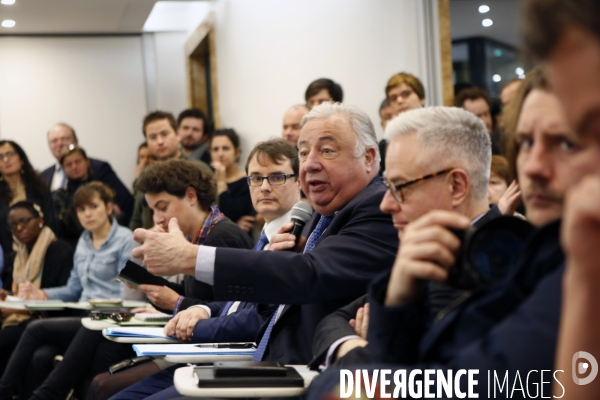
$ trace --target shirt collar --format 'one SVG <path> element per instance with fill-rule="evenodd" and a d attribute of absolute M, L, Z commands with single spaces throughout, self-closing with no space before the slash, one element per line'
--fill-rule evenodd
<path fill-rule="evenodd" d="M 263 229 L 265 234 L 269 240 L 270 243 L 271 237 L 277 233 L 279 229 L 283 224 L 291 221 L 292 210 L 290 209 L 288 212 L 276 219 L 270 222 L 266 223 Z"/>

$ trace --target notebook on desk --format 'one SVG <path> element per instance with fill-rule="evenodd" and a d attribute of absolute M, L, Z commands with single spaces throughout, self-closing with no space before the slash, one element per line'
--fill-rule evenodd
<path fill-rule="evenodd" d="M 162 339 L 177 340 L 175 338 L 165 335 L 163 327 L 152 328 L 154 327 L 117 327 L 113 328 L 105 328 L 103 333 L 107 336 L 121 337 L 136 338 L 155 338 Z"/>
<path fill-rule="evenodd" d="M 251 357 L 255 352 L 255 348 L 241 349 L 237 348 L 209 347 L 199 347 L 194 344 L 137 344 L 132 347 L 138 356 L 167 356 L 171 355 L 192 356 L 235 356 L 246 355 Z"/>

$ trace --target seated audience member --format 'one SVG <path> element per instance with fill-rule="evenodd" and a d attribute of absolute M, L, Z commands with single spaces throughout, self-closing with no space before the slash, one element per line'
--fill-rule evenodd
<path fill-rule="evenodd" d="M 422 82 L 415 76 L 405 72 L 401 72 L 391 77 L 388 81 L 385 89 L 386 97 L 393 110 L 395 116 L 407 111 L 423 107 L 425 103 L 425 92 Z"/>
<path fill-rule="evenodd" d="M 380 105 L 379 111 L 379 115 L 381 119 L 380 123 L 383 130 L 385 131 L 387 124 L 391 121 L 394 116 L 394 111 L 391 105 L 387 99 L 384 99 Z"/>
<path fill-rule="evenodd" d="M 123 298 L 123 284 L 114 279 L 130 257 L 131 251 L 135 246 L 130 229 L 121 226 L 111 217 L 114 194 L 112 190 L 100 182 L 91 182 L 80 187 L 72 200 L 80 222 L 85 229 L 81 236 L 74 253 L 74 265 L 66 285 L 42 289 L 30 281 L 18 282 L 18 296 L 24 299 L 59 299 L 65 301 L 85 301 L 95 298 Z M 0 399 L 10 399 L 18 387 L 21 398 L 28 398 L 31 393 L 45 378 L 52 368 L 52 359 L 58 353 L 67 349 L 71 341 L 81 326 L 80 318 L 53 318 L 33 321 L 28 325 L 10 359 L 0 382 Z"/>
<path fill-rule="evenodd" d="M 30 201 L 20 201 L 10 206 L 8 214 L 8 224 L 15 239 L 14 245 L 16 254 L 14 259 L 12 292 L 17 292 L 18 284 L 24 282 L 31 282 L 34 286 L 42 288 L 61 286 L 66 284 L 73 265 L 73 249 L 65 240 L 57 239 L 54 233 L 49 227 L 44 225 L 43 215 L 40 206 Z M 21 335 L 32 318 L 29 311 L 24 312 L 8 309 L 0 309 L 2 316 L 2 328 L 0 332 L 0 375 L 4 370 L 7 362 Z M 2 297 L 7 296 L 5 290 Z"/>
<path fill-rule="evenodd" d="M 202 111 L 195 108 L 183 110 L 177 118 L 177 132 L 180 136 L 181 150 L 182 154 L 190 159 L 201 161 L 208 164 L 211 161 L 209 147 L 212 131 L 212 125 Z"/>
<path fill-rule="evenodd" d="M 596 1 L 564 0 L 526 0 L 525 5 L 525 48 L 537 61 L 542 61 L 551 86 L 565 109 L 570 126 L 586 141 L 591 140 L 598 144 L 598 111 L 600 107 L 600 82 L 598 72 L 600 65 L 600 4 Z M 597 316 L 598 294 L 598 270 L 597 259 L 600 241 L 598 235 L 598 175 L 600 158 L 596 156 L 596 166 L 594 172 L 569 193 L 565 206 L 565 216 L 561 232 L 567 260 L 566 272 L 563 283 L 563 297 L 559 345 L 555 369 L 564 369 L 562 387 L 555 384 L 554 396 L 566 399 L 591 399 L 600 397 L 600 381 L 597 377 L 590 383 L 583 385 L 570 377 L 586 378 L 586 374 L 572 369 L 583 367 L 584 360 L 573 361 L 574 353 L 585 351 L 597 359 L 600 351 L 598 347 L 599 323 Z"/>
<path fill-rule="evenodd" d="M 181 272 L 213 285 L 216 300 L 237 300 L 279 305 L 269 322 L 264 324 L 257 337 L 260 343 L 255 358 L 294 364 L 310 362 L 313 333 L 321 318 L 357 297 L 365 293 L 367 283 L 378 273 L 387 269 L 392 264 L 398 244 L 397 234 L 389 217 L 377 208 L 386 189 L 377 173 L 379 162 L 375 132 L 372 123 L 364 112 L 354 107 L 342 104 L 322 103 L 305 116 L 298 144 L 300 161 L 300 182 L 302 189 L 316 211 L 304 231 L 310 235 L 302 253 L 287 251 L 256 252 L 191 245 L 177 232 L 162 233 L 140 230 L 135 231 L 136 238 L 145 244 L 133 252 L 133 256 L 144 260 L 150 272 L 165 275 Z M 290 249 L 296 246 L 294 234 L 282 233 L 271 246 L 272 250 Z M 240 287 L 240 293 L 230 291 L 232 285 Z M 174 265 L 171 260 L 175 254 L 179 262 Z M 291 230 L 291 223 L 281 229 Z"/>
<path fill-rule="evenodd" d="M 506 83 L 502 89 L 500 94 L 500 98 L 502 106 L 505 107 L 508 103 L 510 101 L 516 96 L 519 88 L 523 81 L 521 78 L 515 78 Z"/>
<path fill-rule="evenodd" d="M 387 124 L 394 116 L 394 112 L 390 104 L 387 99 L 384 99 L 380 106 L 379 110 L 379 114 L 381 119 L 381 125 L 384 132 Z M 378 144 L 380 152 L 381 158 L 380 169 L 379 173 L 382 174 L 385 170 L 385 156 L 387 143 L 384 138 Z"/>
<path fill-rule="evenodd" d="M 136 189 L 145 194 L 148 203 L 154 212 L 155 230 L 167 232 L 170 218 L 175 218 L 179 221 L 182 232 L 196 244 L 205 244 L 219 247 L 252 248 L 252 241 L 242 230 L 222 214 L 216 206 L 211 206 L 215 196 L 216 186 L 213 175 L 196 163 L 183 160 L 171 160 L 150 165 L 142 173 L 136 184 Z M 33 399 L 51 399 L 64 398 L 72 387 L 87 374 L 92 378 L 96 375 L 107 370 L 110 365 L 133 355 L 131 346 L 105 341 L 100 331 L 92 331 L 80 326 L 65 355 L 62 362 L 34 392 Z M 140 288 L 154 305 L 161 310 L 174 315 L 189 307 L 212 299 L 212 287 L 185 276 L 183 284 L 178 285 L 170 282 L 168 286 L 140 285 Z M 252 341 L 261 322 L 259 316 L 249 321 L 254 323 L 254 332 L 249 325 L 249 333 L 234 341 Z M 144 366 L 143 370 L 148 370 L 147 375 L 138 376 L 140 379 L 160 370 L 153 364 Z"/>
<path fill-rule="evenodd" d="M 61 154 L 64 149 L 73 146 L 78 146 L 78 139 L 73 128 L 65 123 L 58 123 L 48 131 L 47 135 L 49 147 L 53 155 L 56 159 L 58 163 L 41 172 L 40 174 L 52 192 L 60 188 L 65 188 L 69 179 L 60 163 Z M 127 188 L 118 177 L 108 162 L 89 158 L 90 168 L 90 181 L 94 180 L 104 182 L 109 182 L 111 187 L 115 192 L 119 210 L 115 210 L 120 220 L 127 225 L 132 215 L 133 202 L 125 199 L 132 196 Z"/>
<path fill-rule="evenodd" d="M 2 280 L 5 289 L 10 290 L 12 283 L 12 259 L 14 255 L 12 247 L 13 239 L 7 223 L 8 210 L 11 205 L 23 200 L 30 200 L 40 205 L 44 216 L 44 223 L 56 233 L 58 226 L 54 211 L 51 194 L 39 174 L 34 170 L 22 148 L 15 141 L 5 140 L 0 140 L 0 243 L 4 256 L 4 266 Z"/>
<path fill-rule="evenodd" d="M 67 241 L 75 247 L 83 229 L 78 221 L 76 213 L 72 206 L 73 197 L 75 193 L 80 186 L 93 180 L 92 177 L 94 173 L 91 168 L 91 163 L 84 149 L 75 145 L 70 145 L 62 150 L 59 161 L 68 179 L 66 187 L 53 192 L 53 196 L 54 204 L 59 223 L 58 236 Z M 119 188 L 122 184 L 120 180 L 110 178 L 116 178 L 116 175 L 106 175 L 96 180 L 103 183 L 115 192 L 113 208 L 117 221 L 124 225 L 129 221 L 133 207 L 133 197 L 126 188 Z M 126 217 L 126 213 L 120 210 L 128 210 L 129 214 Z"/>
<path fill-rule="evenodd" d="M 309 110 L 324 102 L 343 102 L 343 91 L 341 86 L 337 83 L 330 79 L 322 78 L 314 81 L 309 85 L 305 93 L 305 97 L 306 105 Z"/>
<path fill-rule="evenodd" d="M 461 91 L 455 99 L 455 106 L 463 108 L 473 113 L 484 122 L 492 141 L 492 154 L 504 154 L 504 144 L 498 131 L 494 131 L 492 114 L 491 113 L 491 101 L 486 91 L 478 88 L 469 88 Z"/>
<path fill-rule="evenodd" d="M 297 105 L 293 106 L 286 111 L 283 117 L 283 121 L 282 136 L 285 140 L 296 148 L 298 139 L 301 129 L 301 119 L 310 111 L 306 105 Z"/>
<path fill-rule="evenodd" d="M 290 221 L 293 206 L 300 200 L 298 178 L 299 163 L 296 149 L 281 138 L 260 143 L 250 153 L 246 166 L 247 178 L 254 207 L 265 219 L 266 223 L 255 250 L 267 249 L 269 242 L 283 224 Z M 210 307 L 192 307 L 177 314 L 165 327 L 165 333 L 184 341 L 203 342 L 216 342 L 247 341 L 247 334 L 254 334 L 248 341 L 254 341 L 257 330 L 255 321 L 269 308 L 265 305 L 259 306 L 260 312 L 248 307 L 250 303 L 228 302 L 217 315 L 214 305 L 209 304 Z M 115 396 L 112 400 L 142 398 L 157 393 L 162 389 L 167 389 L 162 395 L 166 397 L 177 394 L 172 387 L 173 371 L 178 367 L 173 367 L 138 383 Z M 111 387 L 110 380 L 120 380 L 120 377 L 105 373 L 96 378 L 92 390 L 96 391 L 94 400 L 106 399 L 115 392 L 107 393 L 107 386 Z M 136 371 L 126 372 L 123 374 L 140 376 L 140 370 L 149 368 L 142 366 Z M 235 307 L 239 311 L 232 314 L 224 312 Z"/>
<path fill-rule="evenodd" d="M 488 200 L 489 204 L 498 204 L 498 201 L 507 190 L 510 184 L 514 179 L 507 160 L 505 156 L 493 155 L 491 161 L 491 166 L 490 177 L 488 185 Z"/>
<path fill-rule="evenodd" d="M 371 359 L 376 363 L 398 363 L 397 369 L 432 368 L 445 370 L 478 369 L 481 377 L 494 372 L 513 382 L 533 371 L 553 370 L 560 312 L 561 286 L 564 268 L 564 256 L 560 247 L 558 219 L 562 217 L 564 196 L 583 176 L 597 170 L 600 148 L 597 141 L 579 137 L 569 128 L 564 111 L 557 97 L 548 90 L 548 84 L 540 68 L 527 75 L 515 101 L 510 104 L 517 119 L 508 124 L 517 127 L 510 132 L 516 132 L 510 142 L 517 169 L 517 173 L 527 211 L 527 219 L 539 228 L 530 238 L 505 277 L 494 285 L 478 290 L 431 325 L 423 310 L 427 309 L 423 283 L 430 281 L 444 281 L 455 260 L 456 251 L 461 245 L 448 228 L 463 229 L 468 225 L 467 219 L 457 214 L 436 211 L 425 215 L 405 228 L 398 257 L 390 275 L 374 281 L 369 293 L 370 315 L 368 338 L 378 338 L 369 342 Z M 331 370 L 314 381 L 308 399 L 322 398 L 332 386 L 326 379 L 339 379 L 339 371 Z M 522 382 L 522 391 L 550 393 L 552 379 L 539 381 L 533 378 Z M 488 385 L 478 384 L 472 390 L 480 396 L 486 396 Z M 464 378 L 460 385 L 460 391 L 467 391 Z M 435 250 L 427 251 L 432 243 L 439 243 Z"/>
<path fill-rule="evenodd" d="M 134 173 L 135 178 L 136 182 L 141 172 L 149 165 L 157 159 L 154 156 L 150 154 L 150 151 L 146 142 L 143 142 L 138 148 L 138 153 L 137 157 L 136 166 Z M 135 180 L 134 184 L 135 186 Z"/>
<path fill-rule="evenodd" d="M 177 124 L 174 116 L 170 113 L 162 111 L 152 111 L 144 117 L 142 131 L 146 140 L 150 154 L 158 161 L 166 161 L 174 159 L 189 159 L 180 151 L 180 138 L 177 128 Z M 129 227 L 132 231 L 140 227 L 149 228 L 153 226 L 153 222 L 152 213 L 142 193 L 136 193 L 133 214 Z M 195 161 L 201 166 L 212 173 L 212 171 L 208 165 L 201 161 Z"/>
<path fill-rule="evenodd" d="M 241 152 L 239 137 L 233 129 L 224 129 L 215 131 L 210 146 L 210 152 L 212 161 L 210 165 L 214 169 L 217 182 L 217 193 L 219 200 L 219 207 L 224 214 L 233 221 L 245 231 L 250 233 L 254 226 L 256 212 L 252 206 L 249 189 L 244 171 L 238 169 L 237 165 Z"/>
<path fill-rule="evenodd" d="M 524 216 L 515 211 L 521 202 L 521 193 L 518 184 L 514 178 L 507 159 L 503 156 L 493 154 L 492 158 L 490 176 L 488 187 L 488 201 L 490 205 L 497 205 L 503 215 L 514 215 L 524 219 Z"/>
<path fill-rule="evenodd" d="M 501 215 L 497 208 L 489 209 L 487 198 L 488 178 L 491 154 L 489 136 L 483 123 L 471 114 L 458 108 L 440 107 L 430 107 L 400 115 L 388 124 L 385 134 L 388 146 L 384 179 L 389 190 L 383 198 L 380 207 L 382 211 L 390 213 L 401 240 L 401 247 L 406 246 L 405 227 L 431 210 L 454 211 L 466 217 L 476 226 L 480 226 Z M 314 353 L 316 357 L 312 364 L 327 366 L 338 358 L 343 365 L 369 360 L 368 351 L 360 349 L 347 356 L 342 357 L 357 347 L 367 346 L 366 335 L 360 335 L 362 318 L 357 318 L 359 323 L 353 328 L 349 322 L 354 319 L 360 308 L 365 306 L 366 295 L 347 306 L 326 317 L 317 329 L 314 341 Z M 433 282 L 428 289 L 431 312 L 434 316 L 464 292 Z M 368 305 L 361 313 L 368 313 Z"/>
<path fill-rule="evenodd" d="M 387 102 L 394 117 L 402 113 L 410 110 L 422 108 L 425 103 L 425 90 L 420 80 L 412 74 L 401 72 L 392 76 L 387 82 L 385 90 Z M 385 158 L 387 142 L 381 139 L 379 146 L 381 157 L 381 169 L 380 173 L 383 173 L 385 169 Z M 382 118 L 382 127 L 384 121 L 382 110 L 385 110 L 383 102 L 380 108 L 380 115 Z"/>

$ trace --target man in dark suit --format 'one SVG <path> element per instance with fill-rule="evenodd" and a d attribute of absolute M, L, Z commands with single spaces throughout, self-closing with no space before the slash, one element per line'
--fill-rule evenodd
<path fill-rule="evenodd" d="M 59 163 L 61 151 L 70 145 L 78 145 L 78 139 L 73 128 L 65 123 L 58 123 L 48 131 L 47 137 L 50 150 L 57 161 L 57 163 L 42 171 L 41 175 L 51 191 L 65 187 L 67 178 Z M 90 167 L 94 174 L 100 176 L 107 176 L 111 173 L 118 180 L 111 166 L 107 162 L 91 158 L 89 158 L 90 162 Z"/>
<path fill-rule="evenodd" d="M 167 234 L 136 229 L 136 239 L 145 243 L 133 252 L 134 257 L 143 258 L 148 269 L 155 274 L 186 273 L 214 286 L 215 298 L 221 300 L 233 299 L 281 305 L 259 333 L 259 358 L 295 364 L 310 362 L 313 335 L 317 324 L 327 314 L 365 293 L 367 284 L 375 275 L 391 266 L 398 244 L 397 234 L 389 217 L 378 209 L 386 188 L 377 175 L 379 162 L 376 138 L 372 123 L 364 112 L 354 107 L 340 104 L 324 103 L 305 116 L 298 144 L 300 163 L 300 183 L 303 191 L 316 211 L 304 232 L 308 238 L 303 254 L 289 251 L 271 252 L 230 251 L 202 246 L 190 246 L 178 230 L 176 221 L 172 220 Z M 282 246 L 293 247 L 295 238 L 287 233 Z M 181 262 L 172 264 L 174 258 Z"/>
<path fill-rule="evenodd" d="M 497 375 L 501 381 L 507 376 L 508 385 L 501 395 L 513 397 L 515 385 L 518 395 L 535 397 L 536 391 L 546 397 L 551 391 L 552 375 L 541 376 L 541 371 L 554 370 L 555 352 L 560 314 L 564 257 L 560 244 L 558 219 L 562 217 L 564 197 L 582 177 L 597 170 L 600 146 L 596 138 L 577 136 L 569 126 L 565 113 L 557 97 L 549 91 L 542 69 L 531 71 L 525 80 L 517 102 L 518 117 L 514 122 L 516 157 L 515 162 L 528 220 L 539 228 L 529 239 L 507 276 L 495 285 L 474 291 L 435 322 L 428 319 L 428 308 L 423 283 L 432 280 L 443 281 L 455 260 L 454 254 L 460 245 L 447 229 L 464 227 L 469 223 L 462 215 L 438 211 L 426 215 L 406 228 L 399 256 L 391 274 L 374 281 L 369 291 L 370 319 L 368 334 L 371 356 L 374 363 L 368 368 L 377 368 L 394 362 L 397 371 L 430 368 L 447 370 L 478 369 L 481 383 L 474 388 L 480 397 L 488 396 L 488 373 Z M 332 389 L 331 380 L 339 382 L 339 370 L 332 369 L 314 382 L 308 398 L 321 399 Z M 563 381 L 572 377 L 558 373 L 555 378 Z M 465 378 L 461 383 L 461 391 L 466 388 Z"/>
<path fill-rule="evenodd" d="M 406 225 L 434 209 L 454 211 L 465 216 L 476 225 L 481 225 L 501 215 L 497 207 L 489 208 L 487 192 L 491 159 L 490 139 L 484 124 L 466 111 L 444 107 L 432 107 L 401 114 L 389 123 L 385 134 L 388 147 L 384 179 L 390 189 L 383 198 L 380 208 L 384 211 L 390 213 L 402 240 Z M 366 295 L 325 318 L 317 329 L 314 341 L 314 353 L 316 357 L 311 364 L 324 367 L 339 359 L 338 365 L 369 361 L 366 337 L 366 332 L 362 332 L 362 326 L 368 319 L 368 305 L 365 309 Z M 429 292 L 432 314 L 436 314 L 465 292 L 438 283 L 430 285 Z"/>

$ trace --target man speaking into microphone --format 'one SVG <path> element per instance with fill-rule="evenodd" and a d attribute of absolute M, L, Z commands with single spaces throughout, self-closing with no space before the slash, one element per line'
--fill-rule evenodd
<path fill-rule="evenodd" d="M 149 271 L 158 275 L 188 274 L 214 286 L 215 300 L 236 300 L 270 304 L 280 304 L 273 316 L 265 322 L 258 336 L 260 359 L 277 361 L 287 364 L 305 364 L 310 362 L 313 336 L 316 326 L 323 317 L 366 292 L 368 282 L 378 273 L 392 266 L 398 246 L 398 238 L 390 217 L 379 210 L 379 205 L 385 192 L 385 187 L 378 175 L 379 155 L 374 128 L 367 114 L 355 107 L 336 103 L 322 103 L 303 118 L 298 150 L 300 164 L 299 177 L 301 188 L 316 211 L 304 230 L 306 243 L 302 252 L 277 251 L 255 252 L 190 245 L 180 232 L 175 220 L 170 221 L 169 233 L 160 233 L 139 229 L 135 231 L 135 239 L 144 244 L 133 251 L 133 256 L 143 259 Z M 276 240 L 272 250 L 293 248 L 293 237 L 287 241 Z"/>

